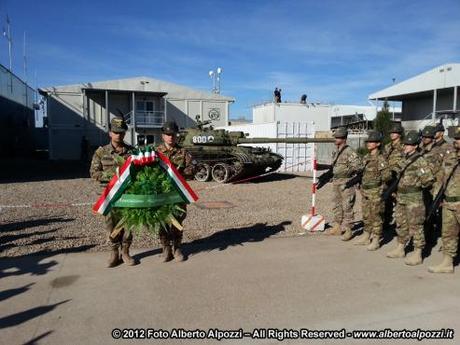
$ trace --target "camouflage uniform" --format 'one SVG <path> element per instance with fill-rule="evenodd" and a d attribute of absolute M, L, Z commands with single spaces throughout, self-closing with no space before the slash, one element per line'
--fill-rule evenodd
<path fill-rule="evenodd" d="M 391 143 L 386 144 L 384 150 L 383 154 L 384 158 L 388 161 L 388 166 L 390 171 L 393 171 L 398 172 L 398 171 L 401 161 L 405 160 L 404 149 L 403 145 L 400 140 L 399 142 L 395 143 L 389 142 Z"/>
<path fill-rule="evenodd" d="M 95 152 L 93 156 L 90 168 L 90 177 L 101 183 L 101 187 L 105 188 L 106 185 L 116 172 L 117 165 L 116 160 L 120 158 L 127 158 L 130 154 L 130 152 L 133 148 L 125 143 L 122 149 L 117 152 L 110 142 L 109 144 L 98 148 Z M 130 243 L 132 240 L 132 233 L 121 230 L 115 238 L 109 237 L 119 220 L 114 217 L 111 212 L 105 217 L 105 222 L 109 240 L 112 247 L 120 246 L 121 242 L 126 243 Z"/>
<path fill-rule="evenodd" d="M 442 208 L 442 245 L 444 254 L 454 257 L 457 255 L 458 241 L 460 222 L 460 167 L 457 167 L 446 187 L 445 196 Z M 440 182 L 443 182 L 450 174 L 460 158 L 460 150 L 455 150 L 446 156 Z M 438 183 L 436 190 L 440 189 L 442 183 Z"/>
<path fill-rule="evenodd" d="M 369 233 L 378 238 L 382 238 L 382 230 L 384 206 L 382 202 L 382 194 L 385 184 L 391 177 L 391 173 L 387 162 L 381 153 L 377 153 L 376 155 L 367 154 L 364 158 L 365 167 L 362 180 L 361 193 L 363 197 L 362 208 L 364 227 L 364 231 Z"/>
<path fill-rule="evenodd" d="M 189 176 L 193 174 L 193 170 L 191 162 L 191 156 L 182 148 L 177 145 L 168 148 L 165 144 L 160 144 L 155 149 L 165 155 L 183 176 Z M 163 249 L 163 254 L 165 257 L 165 261 L 168 261 L 172 255 L 171 250 L 171 241 L 174 248 L 174 257 L 180 260 L 184 259 L 180 248 L 183 236 L 183 231 L 170 224 L 169 229 L 167 231 L 163 229 L 160 230 L 159 236 Z M 177 125 L 173 122 L 167 122 L 162 129 L 163 133 L 174 135 L 177 131 Z M 181 216 L 177 218 L 178 222 L 182 224 L 186 217 L 186 212 L 184 212 Z M 187 204 L 180 204 L 179 207 L 186 211 L 186 205 Z"/>
<path fill-rule="evenodd" d="M 362 164 L 361 160 L 355 151 L 351 147 L 347 146 L 340 155 L 333 168 L 333 190 L 335 203 L 333 208 L 334 220 L 335 223 L 341 225 L 341 230 L 346 231 L 352 228 L 351 224 L 354 220 L 354 213 L 353 209 L 355 201 L 356 188 L 354 186 L 345 189 L 345 184 L 349 178 L 362 169 Z M 333 155 L 333 160 L 335 160 L 340 150 L 336 150 Z"/>
<path fill-rule="evenodd" d="M 439 162 L 443 163 L 445 159 L 451 152 L 455 151 L 455 149 L 448 143 L 443 139 L 439 141 L 434 143 L 432 147 L 431 151 L 434 156 L 438 157 Z M 438 168 L 436 176 L 436 181 L 441 181 L 443 174 L 442 168 Z"/>
<path fill-rule="evenodd" d="M 413 237 L 414 247 L 418 249 L 423 249 L 425 245 L 425 240 L 423 228 L 425 217 L 425 206 L 423 201 L 422 188 L 428 188 L 434 183 L 434 176 L 431 169 L 431 165 L 426 161 L 424 157 L 420 157 L 406 169 L 398 184 L 397 191 L 396 218 L 397 226 L 398 242 L 404 245 Z M 400 164 L 399 172 L 414 158 L 413 155 L 419 153 L 415 152 L 407 157 L 405 161 Z"/>
<path fill-rule="evenodd" d="M 425 146 L 422 146 L 422 151 L 424 159 L 428 162 L 435 178 L 439 176 L 441 169 L 443 157 L 439 154 L 439 150 L 435 150 L 435 144 L 434 142 L 430 144 Z"/>

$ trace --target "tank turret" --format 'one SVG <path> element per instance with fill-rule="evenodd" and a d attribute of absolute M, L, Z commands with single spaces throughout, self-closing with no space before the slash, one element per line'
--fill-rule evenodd
<path fill-rule="evenodd" d="M 286 143 L 297 144 L 320 143 L 332 143 L 335 139 L 299 137 L 297 138 L 248 138 L 244 132 L 238 131 L 229 131 L 222 129 L 215 129 L 211 126 L 207 126 L 211 123 L 207 121 L 201 122 L 198 118 L 196 127 L 184 130 L 179 133 L 178 142 L 192 157 L 196 164 L 196 168 L 195 179 L 203 182 L 208 181 L 212 178 L 215 182 L 224 183 L 246 176 L 256 175 L 271 171 L 277 170 L 281 165 L 283 160 L 283 156 L 273 152 L 268 148 L 249 146 L 243 144 Z"/>

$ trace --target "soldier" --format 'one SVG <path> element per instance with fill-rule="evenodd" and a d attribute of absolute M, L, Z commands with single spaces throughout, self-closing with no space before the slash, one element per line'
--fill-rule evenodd
<path fill-rule="evenodd" d="M 93 156 L 90 169 L 90 176 L 104 187 L 111 179 L 116 172 L 117 162 L 120 158 L 127 158 L 130 154 L 132 147 L 128 145 L 123 141 L 127 127 L 125 121 L 120 117 L 114 117 L 110 123 L 110 143 L 97 149 Z M 135 260 L 129 255 L 129 250 L 132 240 L 132 232 L 122 229 L 114 239 L 110 236 L 119 221 L 111 212 L 105 218 L 105 222 L 108 234 L 108 240 L 112 249 L 108 263 L 108 267 L 114 267 L 121 263 L 119 249 L 121 246 L 121 258 L 123 262 L 131 266 L 135 264 Z"/>
<path fill-rule="evenodd" d="M 330 232 L 331 235 L 341 235 L 343 231 L 342 241 L 349 241 L 352 237 L 351 224 L 354 219 L 354 214 L 353 209 L 355 201 L 355 187 L 345 188 L 345 184 L 349 178 L 359 172 L 362 168 L 362 163 L 359 157 L 355 151 L 347 145 L 347 137 L 348 133 L 346 128 L 340 127 L 334 132 L 335 144 L 337 148 L 333 155 L 333 160 L 336 162 L 333 168 L 333 189 L 335 204 L 333 209 L 334 217 L 334 224 Z"/>
<path fill-rule="evenodd" d="M 455 149 L 444 139 L 444 135 L 445 129 L 442 123 L 438 123 L 435 128 L 435 132 L 434 143 L 432 149 L 433 154 L 437 156 L 439 161 L 442 162 L 447 155 Z M 442 175 L 442 169 L 439 169 L 436 177 L 439 182 Z"/>
<path fill-rule="evenodd" d="M 167 156 L 176 167 L 181 174 L 188 176 L 193 174 L 190 155 L 186 153 L 184 149 L 180 147 L 176 142 L 177 138 L 178 127 L 175 122 L 166 122 L 162 128 L 162 141 L 164 142 L 155 149 Z M 159 235 L 163 250 L 163 262 L 168 262 L 175 258 L 179 262 L 186 260 L 181 250 L 181 245 L 183 232 L 172 225 L 170 225 L 168 230 L 161 229 Z M 182 216 L 177 219 L 181 224 L 186 217 L 186 212 Z M 183 204 L 179 206 L 186 211 L 186 205 Z M 173 249 L 171 246 L 171 241 L 173 245 Z"/>
<path fill-rule="evenodd" d="M 404 128 L 398 123 L 393 124 L 390 130 L 390 136 L 391 142 L 385 145 L 383 156 L 387 159 L 390 171 L 395 171 L 396 173 L 401 161 L 404 160 L 404 148 L 402 142 L 402 136 L 404 132 Z"/>
<path fill-rule="evenodd" d="M 381 153 L 380 148 L 382 140 L 382 134 L 376 131 L 369 131 L 366 141 L 366 145 L 369 152 L 364 158 L 364 168 L 361 185 L 361 193 L 363 198 L 362 207 L 364 230 L 362 234 L 357 239 L 354 244 L 359 245 L 368 245 L 367 249 L 371 251 L 377 250 L 380 246 L 380 241 L 382 237 L 382 230 L 384 206 L 382 202 L 382 194 L 385 183 L 392 177 L 387 162 Z"/>
<path fill-rule="evenodd" d="M 438 180 L 434 189 L 437 191 L 443 186 L 445 187 L 444 200 L 442 206 L 442 242 L 443 260 L 439 265 L 428 268 L 429 272 L 436 273 L 454 273 L 453 260 L 457 254 L 459 236 L 460 222 L 460 168 L 458 167 L 460 159 L 460 127 L 456 127 L 454 133 L 454 146 L 455 150 L 446 155 L 440 181 Z"/>
<path fill-rule="evenodd" d="M 425 245 L 425 238 L 423 228 L 425 217 L 425 206 L 423 201 L 422 188 L 430 187 L 434 181 L 434 176 L 432 172 L 430 164 L 426 161 L 422 155 L 417 152 L 417 147 L 419 144 L 419 133 L 415 131 L 410 131 L 404 140 L 404 149 L 406 157 L 405 161 L 401 163 L 399 168 L 400 176 L 397 188 L 396 199 L 397 246 L 386 255 L 390 258 L 401 258 L 405 256 L 405 247 L 412 237 L 415 250 L 405 260 L 406 265 L 418 265 L 422 263 L 422 251 Z"/>
<path fill-rule="evenodd" d="M 402 136 L 404 133 L 404 129 L 400 123 L 394 123 L 390 129 L 390 136 L 391 142 L 385 145 L 383 154 L 388 163 L 389 169 L 392 176 L 396 176 L 401 162 L 405 159 L 404 154 L 404 148 L 402 142 Z M 392 221 L 395 202 L 396 202 L 394 198 L 388 198 L 385 205 L 385 211 L 384 220 L 391 224 L 393 223 Z"/>
<path fill-rule="evenodd" d="M 426 161 L 430 164 L 432 171 L 436 177 L 439 172 L 440 168 L 442 164 L 442 158 L 434 148 L 435 146 L 435 140 L 436 128 L 432 126 L 426 126 L 422 131 L 422 143 L 420 147 L 422 151 L 424 157 Z"/>

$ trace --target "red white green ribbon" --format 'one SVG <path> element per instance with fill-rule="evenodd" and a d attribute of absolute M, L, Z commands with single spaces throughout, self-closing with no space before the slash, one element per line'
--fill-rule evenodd
<path fill-rule="evenodd" d="M 168 173 L 186 203 L 191 203 L 196 201 L 198 197 L 166 156 L 147 147 L 146 151 L 142 151 L 135 155 L 129 156 L 123 165 L 112 178 L 106 187 L 98 200 L 93 206 L 93 211 L 106 216 L 115 203 L 120 197 L 129 185 L 132 179 L 132 174 L 131 169 L 133 165 L 138 166 L 148 165 L 154 162 L 158 156 L 160 166 Z"/>

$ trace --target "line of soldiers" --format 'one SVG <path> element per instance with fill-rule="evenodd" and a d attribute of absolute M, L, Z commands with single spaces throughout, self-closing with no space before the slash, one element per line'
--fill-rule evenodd
<path fill-rule="evenodd" d="M 111 120 L 109 136 L 110 136 L 110 143 L 97 149 L 93 156 L 90 168 L 90 176 L 100 184 L 102 190 L 112 178 L 116 171 L 120 157 L 126 159 L 132 152 L 134 148 L 124 142 L 124 137 L 128 128 L 124 120 L 120 117 L 116 117 Z M 108 240 L 111 247 L 111 252 L 107 267 L 113 267 L 117 266 L 122 262 L 131 266 L 137 263 L 131 256 L 129 252 L 133 237 L 131 231 L 123 229 L 113 236 L 114 230 L 119 221 L 111 211 L 105 218 Z M 176 140 L 178 129 L 177 123 L 171 122 L 166 122 L 162 128 L 162 137 L 163 143 L 157 146 L 156 149 L 168 157 L 182 175 L 186 175 L 193 174 L 191 160 L 190 156 L 181 148 L 177 145 Z M 181 249 L 182 235 L 182 231 L 171 225 L 166 229 L 161 228 L 159 236 L 163 251 L 163 262 L 167 262 L 173 259 L 180 262 L 186 260 Z M 186 217 L 186 212 L 177 219 L 181 224 Z M 178 205 L 185 210 L 187 205 Z"/>
<path fill-rule="evenodd" d="M 369 131 L 366 143 L 368 153 L 362 160 L 355 151 L 347 145 L 347 128 L 338 128 L 334 134 L 337 151 L 333 153 L 332 180 L 335 204 L 333 211 L 333 225 L 328 234 L 342 235 L 341 239 L 346 242 L 353 238 L 352 228 L 354 217 L 354 207 L 357 185 L 359 181 L 362 198 L 362 208 L 364 232 L 353 241 L 357 245 L 367 245 L 367 250 L 374 251 L 381 247 L 385 217 L 393 215 L 396 225 L 397 243 L 394 249 L 387 253 L 388 258 L 405 258 L 405 263 L 412 266 L 422 264 L 422 253 L 426 244 L 424 229 L 428 231 L 430 238 L 434 237 L 435 225 L 442 226 L 442 241 L 443 261 L 437 266 L 429 267 L 429 271 L 435 273 L 453 272 L 453 259 L 457 254 L 460 219 L 460 175 L 458 167 L 460 156 L 460 126 L 454 129 L 454 144 L 450 145 L 443 138 L 445 130 L 442 124 L 427 126 L 422 130 L 420 141 L 420 132 L 410 130 L 403 139 L 404 129 L 400 124 L 393 124 L 390 133 L 391 142 L 382 147 L 382 135 L 375 131 Z M 432 224 L 426 221 L 427 212 L 436 196 L 442 201 L 442 217 L 434 217 L 438 224 Z M 412 239 L 414 250 L 406 256 L 406 247 Z"/>

